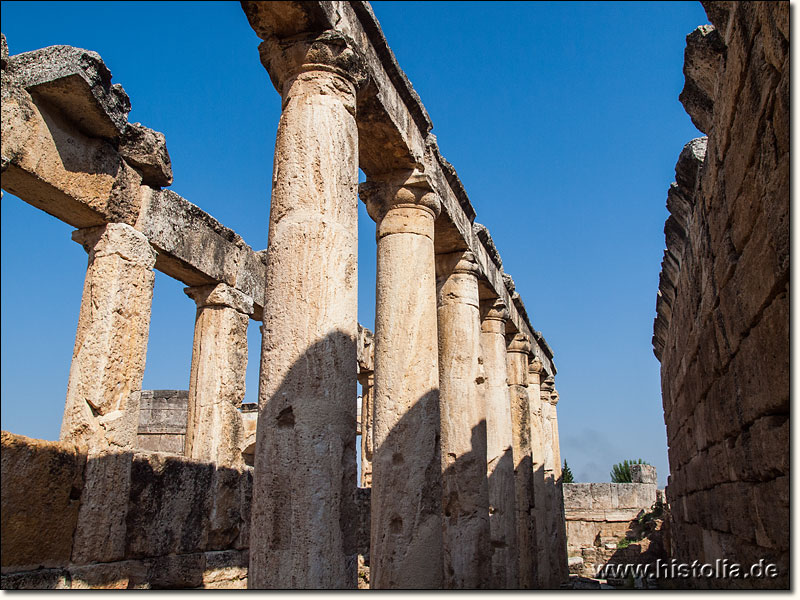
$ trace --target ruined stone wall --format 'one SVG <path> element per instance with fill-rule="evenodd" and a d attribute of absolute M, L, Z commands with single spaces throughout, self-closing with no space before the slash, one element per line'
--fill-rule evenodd
<path fill-rule="evenodd" d="M 657 489 L 655 468 L 648 465 L 633 465 L 636 472 L 632 483 L 581 483 L 563 484 L 564 503 L 570 570 L 589 577 L 594 577 L 601 566 L 605 550 L 614 550 L 618 541 L 629 531 L 631 521 L 642 514 L 652 510 L 659 497 L 663 498 L 663 492 Z"/>
<path fill-rule="evenodd" d="M 240 470 L 193 462 L 159 453 L 131 452 L 92 457 L 71 443 L 48 442 L 2 432 L 2 585 L 2 589 L 125 588 L 246 588 L 252 480 L 252 469 Z"/>
<path fill-rule="evenodd" d="M 139 412 L 139 424 L 137 434 L 138 448 L 144 450 L 183 454 L 187 424 L 188 396 L 188 390 L 143 390 L 140 397 Z"/>
<path fill-rule="evenodd" d="M 788 587 L 789 503 L 789 3 L 780 2 L 704 2 L 711 25 L 701 26 L 687 37 L 684 71 L 687 83 L 680 97 L 694 124 L 708 136 L 688 143 L 681 154 L 666 204 L 671 214 L 665 227 L 667 245 L 660 282 L 654 340 L 655 353 L 660 362 L 671 474 L 666 492 L 672 515 L 672 554 L 680 561 L 728 559 L 748 566 L 762 559 L 778 564 L 780 576 L 776 579 L 706 580 L 693 583 L 715 587 Z"/>

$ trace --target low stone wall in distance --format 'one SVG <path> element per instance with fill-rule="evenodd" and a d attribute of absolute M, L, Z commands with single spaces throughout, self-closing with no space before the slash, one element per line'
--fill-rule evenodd
<path fill-rule="evenodd" d="M 579 483 L 563 484 L 564 504 L 570 572 L 593 578 L 602 564 L 615 552 L 618 542 L 628 534 L 632 521 L 651 510 L 658 499 L 663 499 L 663 491 L 657 489 L 656 468 L 649 465 L 635 465 L 631 467 L 633 483 Z"/>

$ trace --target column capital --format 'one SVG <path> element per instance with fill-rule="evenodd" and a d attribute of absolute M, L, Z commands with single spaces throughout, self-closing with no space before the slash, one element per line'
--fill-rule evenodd
<path fill-rule="evenodd" d="M 533 357 L 529 364 L 529 373 L 533 374 L 540 375 L 543 370 L 543 365 L 541 361 L 538 357 Z"/>
<path fill-rule="evenodd" d="M 296 36 L 280 39 L 271 35 L 259 45 L 259 52 L 262 64 L 266 68 L 275 87 L 283 97 L 287 84 L 302 73 L 312 71 L 327 71 L 340 76 L 352 84 L 356 91 L 366 84 L 368 77 L 365 58 L 353 40 L 348 36 L 336 30 L 328 30 L 321 32 L 305 32 Z"/>
<path fill-rule="evenodd" d="M 510 353 L 515 353 L 530 354 L 531 350 L 531 344 L 527 335 L 521 333 L 517 333 L 508 341 L 507 350 Z"/>
<path fill-rule="evenodd" d="M 129 225 L 121 223 L 108 223 L 108 224 L 76 230 L 72 234 L 72 239 L 83 246 L 86 252 L 95 258 L 110 255 L 117 255 L 122 259 L 130 263 L 153 269 L 157 254 L 144 234 Z"/>
<path fill-rule="evenodd" d="M 541 384 L 541 388 L 542 392 L 551 393 L 555 390 L 554 382 L 554 378 L 552 376 L 548 376 Z"/>
<path fill-rule="evenodd" d="M 253 301 L 250 297 L 230 286 L 224 283 L 219 283 L 208 285 L 184 288 L 184 293 L 196 302 L 198 309 L 208 306 L 221 306 L 231 308 L 241 313 L 248 315 L 252 315 L 254 310 Z"/>
<path fill-rule="evenodd" d="M 550 404 L 554 406 L 554 407 L 558 404 L 559 398 L 559 394 L 557 390 L 553 389 L 550 394 L 550 399 L 549 397 Z"/>
<path fill-rule="evenodd" d="M 438 254 L 435 256 L 437 273 L 439 277 L 449 277 L 450 275 L 461 274 L 471 275 L 477 278 L 482 273 L 476 259 L 471 251 L 457 251 L 450 253 Z"/>
<path fill-rule="evenodd" d="M 430 213 L 434 219 L 441 213 L 441 203 L 430 182 L 429 176 L 417 170 L 395 172 L 371 179 L 359 185 L 359 195 L 366 205 L 368 214 L 378 225 L 390 210 L 397 208 L 418 208 Z"/>

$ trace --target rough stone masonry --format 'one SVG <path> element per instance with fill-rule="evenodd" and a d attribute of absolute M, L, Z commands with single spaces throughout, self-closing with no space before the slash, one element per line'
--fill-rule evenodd
<path fill-rule="evenodd" d="M 686 82 L 680 98 L 692 121 L 706 136 L 688 142 L 677 159 L 676 178 L 667 195 L 666 249 L 660 279 L 653 343 L 661 368 L 663 403 L 669 448 L 670 475 L 666 493 L 672 516 L 672 555 L 679 561 L 712 563 L 719 558 L 748 566 L 761 560 L 778 565 L 777 578 L 699 579 L 685 585 L 717 587 L 789 588 L 789 2 L 703 2 L 711 24 L 701 26 L 687 36 L 684 70 Z"/>
<path fill-rule="evenodd" d="M 2 433 L 2 588 L 356 588 L 358 563 L 369 567 L 372 588 L 554 588 L 567 576 L 567 561 L 559 460 L 553 351 L 534 327 L 487 229 L 480 224 L 454 167 L 441 156 L 427 112 L 394 57 L 368 2 L 331 2 L 242 2 L 243 11 L 262 42 L 256 50 L 284 104 L 276 140 L 268 247 L 258 252 L 204 211 L 168 189 L 173 179 L 165 136 L 128 120 L 130 100 L 97 53 L 64 45 L 11 56 L 2 37 L 2 188 L 78 229 L 73 235 L 89 256 L 59 443 Z M 183 282 L 196 318 L 187 392 L 142 391 L 155 269 Z M 357 204 L 360 196 L 376 226 L 378 268 L 375 335 L 357 324 Z M 249 319 L 263 322 L 258 410 L 243 405 Z M 356 487 L 356 427 L 362 434 L 363 490 Z M 361 424 L 356 423 L 357 378 L 363 386 Z M 359 167 L 368 180 L 357 186 Z"/>

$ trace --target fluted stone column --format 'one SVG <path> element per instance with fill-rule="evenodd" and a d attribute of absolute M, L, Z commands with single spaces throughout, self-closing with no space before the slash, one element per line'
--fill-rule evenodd
<path fill-rule="evenodd" d="M 442 541 L 439 385 L 436 289 L 433 240 L 435 219 L 440 210 L 440 203 L 424 176 L 417 173 L 405 173 L 361 184 L 360 190 L 370 216 L 377 222 L 377 243 L 373 482 L 371 496 L 371 514 L 370 583 L 372 588 L 440 588 L 442 584 Z"/>
<path fill-rule="evenodd" d="M 155 252 L 144 235 L 127 224 L 114 223 L 75 231 L 71 237 L 87 250 L 89 257 L 70 372 L 60 439 L 86 446 L 90 452 L 133 450 L 136 446 L 138 423 L 138 407 L 146 356 L 154 281 Z"/>
<path fill-rule="evenodd" d="M 355 118 L 357 88 L 364 80 L 366 70 L 351 41 L 334 31 L 321 34 L 297 36 L 285 41 L 269 39 L 260 45 L 261 58 L 282 97 L 282 111 L 276 139 L 268 244 L 259 407 L 253 491 L 248 588 L 356 588 L 357 579 L 355 483 L 356 479 L 355 429 L 357 386 L 353 373 L 356 363 L 357 309 L 357 211 L 358 133 Z"/>
<path fill-rule="evenodd" d="M 248 355 L 247 336 L 249 317 L 253 312 L 253 300 L 243 293 L 223 283 L 186 288 L 185 293 L 195 301 L 197 306 L 188 401 L 188 418 L 185 442 L 185 456 L 198 461 L 213 463 L 219 466 L 238 467 L 242 465 L 241 445 L 243 432 L 242 418 L 239 409 L 245 394 L 245 379 Z"/>
<path fill-rule="evenodd" d="M 545 453 L 546 426 L 543 409 L 543 403 L 541 395 L 541 374 L 544 367 L 538 358 L 533 358 L 530 362 L 528 372 L 528 393 L 530 405 L 531 440 L 532 454 L 534 495 L 533 516 L 536 533 L 536 559 L 538 574 L 538 587 L 543 588 L 550 587 L 552 571 L 551 566 L 551 553 L 549 547 L 547 535 L 550 511 L 550 502 L 548 498 L 548 485 L 545 474 Z"/>
<path fill-rule="evenodd" d="M 508 314 L 505 306 L 500 300 L 490 300 L 481 303 L 483 318 L 481 325 L 481 352 L 486 380 L 484 387 L 484 403 L 486 407 L 487 447 L 487 467 L 489 498 L 489 517 L 492 554 L 491 559 L 491 589 L 516 589 L 519 585 L 519 564 L 517 544 L 517 523 L 513 450 L 513 428 L 507 376 L 505 331 Z"/>
<path fill-rule="evenodd" d="M 443 518 L 443 587 L 449 589 L 482 589 L 490 586 L 491 559 L 487 470 L 486 412 L 483 395 L 478 388 L 485 378 L 480 352 L 481 327 L 478 290 L 478 266 L 472 253 L 467 251 L 436 255 L 438 306 L 439 367 L 440 396 Z"/>
<path fill-rule="evenodd" d="M 557 579 L 554 583 L 556 585 L 568 579 L 568 556 L 565 513 L 563 495 L 562 463 L 560 452 L 559 436 L 557 414 L 557 406 L 559 399 L 558 391 L 554 389 L 550 394 L 550 427 L 552 432 L 554 465 L 554 479 L 555 483 L 554 496 L 554 506 L 552 512 L 552 517 L 554 521 L 555 541 L 555 546 L 553 550 L 553 563 L 554 575 Z"/>
<path fill-rule="evenodd" d="M 528 358 L 531 348 L 529 339 L 523 334 L 518 333 L 512 337 L 507 346 L 507 359 L 508 381 L 513 427 L 513 453 L 515 472 L 517 523 L 517 543 L 519 555 L 519 586 L 523 589 L 531 589 L 537 586 L 538 575 L 536 561 L 537 556 L 536 531 L 533 517 L 534 485 L 532 462 L 530 417 L 529 400 L 526 386 L 528 370 Z"/>
<path fill-rule="evenodd" d="M 372 487 L 372 463 L 374 452 L 374 373 L 373 371 L 359 374 L 358 380 L 362 387 L 361 430 L 361 470 L 360 483 L 361 487 Z"/>

